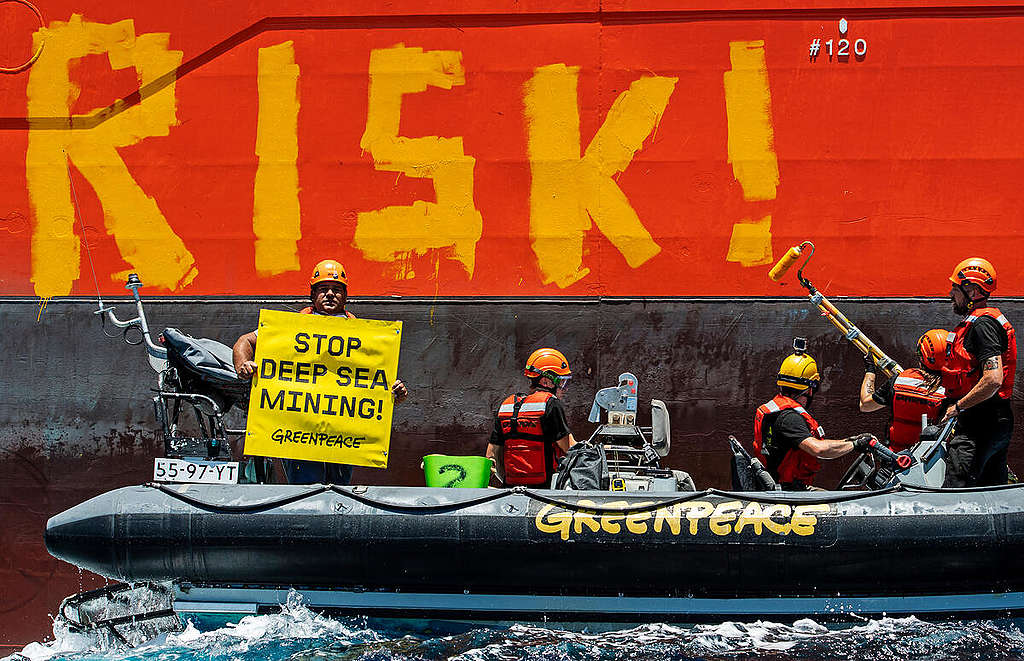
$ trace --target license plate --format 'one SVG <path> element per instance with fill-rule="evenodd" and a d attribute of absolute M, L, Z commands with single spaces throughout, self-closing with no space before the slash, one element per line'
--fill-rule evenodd
<path fill-rule="evenodd" d="M 239 462 L 225 462 L 163 458 L 155 458 L 153 480 L 159 482 L 221 484 L 237 484 L 239 475 Z"/>

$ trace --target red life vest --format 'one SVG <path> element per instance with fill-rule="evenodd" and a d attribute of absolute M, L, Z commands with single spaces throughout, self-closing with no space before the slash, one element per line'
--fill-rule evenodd
<path fill-rule="evenodd" d="M 342 316 L 340 315 L 323 315 L 320 313 L 314 312 L 314 309 L 310 306 L 308 306 L 300 310 L 300 314 L 317 314 L 323 316 Z M 351 313 L 344 309 L 343 314 L 346 318 L 355 319 L 356 317 Z"/>
<path fill-rule="evenodd" d="M 504 442 L 503 460 L 506 485 L 539 485 L 546 484 L 557 467 L 557 461 L 562 452 L 554 442 L 546 442 L 541 424 L 541 419 L 553 394 L 546 391 L 538 391 L 527 395 L 517 393 L 505 399 L 497 411 Z"/>
<path fill-rule="evenodd" d="M 917 443 L 920 437 L 922 414 L 927 415 L 929 422 L 935 422 L 940 418 L 945 394 L 945 389 L 941 385 L 932 392 L 928 392 L 928 382 L 925 374 L 917 368 L 904 370 L 894 381 L 894 395 L 892 405 L 893 420 L 889 430 L 889 444 L 892 451 L 899 452 Z"/>
<path fill-rule="evenodd" d="M 825 437 L 823 429 L 817 422 L 802 406 L 792 399 L 780 394 L 758 408 L 755 415 L 753 448 L 757 457 L 767 469 L 770 464 L 764 452 L 763 420 L 765 416 L 792 409 L 799 413 L 807 423 L 813 436 L 820 439 Z M 799 482 L 805 485 L 811 485 L 815 474 L 821 469 L 821 463 L 816 457 L 800 449 L 790 448 L 778 466 L 776 478 L 781 484 Z"/>
<path fill-rule="evenodd" d="M 1003 366 L 1003 382 L 997 393 L 999 397 L 1008 400 L 1012 397 L 1015 375 L 1017 349 L 1014 328 L 996 307 L 979 308 L 967 316 L 947 336 L 947 356 L 946 365 L 943 369 L 943 384 L 949 396 L 959 399 L 969 392 L 980 380 L 981 376 L 980 366 L 974 358 L 964 347 L 965 338 L 974 322 L 981 317 L 991 317 L 1001 324 L 1007 333 L 1008 347 L 1001 357 Z"/>

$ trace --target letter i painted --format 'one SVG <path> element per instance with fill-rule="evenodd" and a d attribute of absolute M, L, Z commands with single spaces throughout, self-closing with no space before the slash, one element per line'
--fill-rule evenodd
<path fill-rule="evenodd" d="M 728 129 L 728 160 L 743 191 L 744 200 L 754 202 L 774 200 L 780 179 L 777 158 L 774 148 L 774 134 L 764 40 L 729 42 L 731 69 L 723 74 Z M 744 218 L 734 224 L 726 260 L 748 267 L 773 263 L 771 225 L 771 214 L 765 214 L 760 219 Z"/>

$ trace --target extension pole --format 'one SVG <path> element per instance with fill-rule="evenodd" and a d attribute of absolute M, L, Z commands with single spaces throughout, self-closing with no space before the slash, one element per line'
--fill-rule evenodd
<path fill-rule="evenodd" d="M 814 252 L 814 243 L 806 241 L 789 249 L 786 253 L 769 272 L 769 277 L 775 281 L 780 281 L 784 275 L 800 257 L 809 246 L 810 251 L 797 273 L 799 283 L 808 290 L 810 300 L 835 327 L 860 351 L 866 356 L 870 356 L 879 369 L 889 377 L 899 374 L 903 369 L 898 363 L 887 355 L 833 304 L 813 286 L 809 280 L 803 276 L 803 271 Z"/>

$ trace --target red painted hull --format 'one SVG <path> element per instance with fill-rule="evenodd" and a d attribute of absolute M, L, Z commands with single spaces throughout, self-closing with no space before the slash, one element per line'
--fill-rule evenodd
<path fill-rule="evenodd" d="M 942 297 L 951 265 L 973 252 L 995 262 L 1001 296 L 1024 296 L 1022 190 L 1024 52 L 1018 47 L 1024 11 L 998 2 L 891 2 L 795 3 L 557 0 L 474 0 L 458 3 L 430 0 L 412 6 L 368 0 L 352 16 L 335 2 L 229 1 L 217 4 L 38 0 L 46 33 L 22 3 L 0 4 L 0 67 L 24 63 L 42 43 L 40 59 L 20 73 L 0 75 L 0 297 L 82 296 L 103 293 L 122 294 L 123 271 L 139 271 L 152 293 L 193 297 L 302 295 L 310 267 L 328 255 L 346 263 L 352 294 L 367 296 L 667 296 L 768 297 L 803 293 L 791 279 L 781 287 L 765 277 L 772 262 L 800 239 L 816 241 L 815 283 L 829 295 Z M 13 430 L 0 437 L 0 612 L 0 646 L 40 640 L 61 597 L 99 583 L 48 556 L 42 547 L 45 518 L 90 496 L 149 477 L 155 442 L 136 441 L 130 414 L 101 419 L 89 447 L 51 438 L 13 413 L 4 418 Z M 405 91 L 396 127 L 371 131 L 390 102 L 371 109 L 372 55 L 398 46 L 447 54 L 423 91 Z M 714 410 L 724 402 L 753 411 L 769 381 L 764 374 L 691 396 L 709 378 L 688 363 L 664 381 L 666 398 Z M 654 79 L 671 92 L 658 108 L 634 103 L 624 128 L 591 163 L 583 155 L 637 81 Z M 464 166 L 442 185 L 432 173 L 447 155 L 411 167 L 386 146 L 425 136 L 446 138 Z M 574 68 L 575 96 L 530 96 L 541 70 L 561 64 Z M 698 340 L 711 351 L 746 352 L 751 329 L 732 320 Z M 442 436 L 447 422 L 434 420 L 430 429 L 411 427 L 400 465 L 416 466 L 427 439 Z M 445 207 L 435 223 L 404 224 L 380 210 L 434 203 Z M 544 173 L 549 136 L 580 144 L 561 174 Z M 704 482 L 725 478 L 722 456 L 705 452 L 686 464 Z M 356 474 L 356 481 L 418 484 L 418 471 Z M 778 322 L 760 347 L 783 351 L 796 321 Z M 587 211 L 570 218 L 543 206 L 549 198 L 576 199 Z M 42 372 L 53 354 L 26 352 L 10 368 Z M 93 26 L 89 39 L 59 30 L 78 19 Z M 850 58 L 840 58 L 839 19 L 847 18 Z M 723 425 L 696 422 L 694 436 L 721 434 Z M 55 416 L 45 430 L 84 424 Z M 93 387 L 84 374 L 69 375 L 77 389 Z M 485 336 L 517 332 L 511 319 Z M 889 312 L 878 309 L 873 320 L 888 329 Z M 62 337 L 48 337 L 37 346 L 60 348 Z"/>

